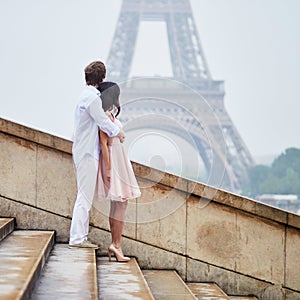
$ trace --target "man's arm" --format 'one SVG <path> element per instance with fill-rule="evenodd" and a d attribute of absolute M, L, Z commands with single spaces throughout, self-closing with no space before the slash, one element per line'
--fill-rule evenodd
<path fill-rule="evenodd" d="M 91 116 L 95 121 L 101 130 L 105 132 L 109 137 L 117 136 L 119 134 L 120 130 L 119 126 L 118 126 L 111 121 L 102 109 L 101 104 L 99 97 L 96 97 L 90 104 L 87 108 L 88 111 Z"/>

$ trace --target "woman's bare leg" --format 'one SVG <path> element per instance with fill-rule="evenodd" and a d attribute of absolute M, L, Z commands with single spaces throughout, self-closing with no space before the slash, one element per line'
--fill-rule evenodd
<path fill-rule="evenodd" d="M 123 233 L 124 225 L 125 214 L 127 206 L 128 201 L 123 202 L 115 201 L 111 201 L 110 217 L 109 218 L 110 225 L 113 245 L 118 249 L 121 247 L 122 233 Z"/>
<path fill-rule="evenodd" d="M 113 205 L 114 201 L 111 201 L 110 206 L 109 222 L 111 234 L 112 240 L 113 243 L 114 231 L 114 217 L 113 219 L 115 212 L 115 207 L 114 203 Z"/>

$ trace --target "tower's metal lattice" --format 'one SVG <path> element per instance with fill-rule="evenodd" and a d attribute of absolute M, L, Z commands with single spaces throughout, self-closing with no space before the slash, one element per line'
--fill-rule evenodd
<path fill-rule="evenodd" d="M 244 144 L 225 109 L 223 101 L 224 95 L 223 82 L 212 79 L 195 24 L 189 0 L 123 0 L 120 14 L 107 61 L 108 79 L 121 83 L 128 82 L 139 27 L 141 21 L 162 21 L 166 23 L 173 75 L 174 80 L 188 86 L 194 91 L 202 95 L 208 102 L 217 118 L 217 123 L 214 119 L 210 121 L 207 129 L 210 133 L 210 140 L 206 141 L 203 134 L 198 130 L 199 126 L 189 116 L 180 113 L 177 108 L 175 110 L 169 109 L 168 116 L 174 116 L 175 120 L 181 119 L 191 130 L 195 139 L 198 149 L 206 167 L 209 169 L 212 164 L 211 146 L 215 155 L 225 168 L 224 187 L 234 191 L 239 191 L 243 182 L 247 179 L 247 170 L 253 163 L 252 157 Z M 143 88 L 139 87 L 134 83 L 129 86 L 125 84 L 122 89 L 122 100 L 131 98 L 145 97 L 153 98 L 153 93 L 159 97 L 159 92 L 163 91 L 163 96 L 187 107 L 200 121 L 203 114 L 201 106 L 191 100 L 195 96 L 170 88 L 168 96 L 165 92 L 169 89 L 159 87 L 155 88 L 155 83 L 147 89 L 144 83 Z M 151 106 L 151 101 L 147 104 L 143 103 L 143 108 L 138 105 L 123 108 L 122 117 L 125 121 L 139 114 L 148 113 L 165 114 L 167 107 Z M 216 133 L 220 129 L 226 145 L 226 154 L 219 147 L 220 134 Z M 173 131 L 169 125 L 162 129 Z M 163 126 L 163 122 L 157 126 L 161 130 Z"/>
<path fill-rule="evenodd" d="M 143 0 L 123 0 L 123 3 L 116 30 L 107 63 L 109 67 L 110 77 L 118 81 L 127 80 L 130 72 L 138 30 L 141 21 L 145 20 L 152 21 L 162 21 L 166 22 L 174 78 L 182 82 L 186 82 L 196 87 L 200 80 L 212 80 L 201 45 L 191 10 L 190 4 L 188 0 L 155 0 L 151 1 Z"/>

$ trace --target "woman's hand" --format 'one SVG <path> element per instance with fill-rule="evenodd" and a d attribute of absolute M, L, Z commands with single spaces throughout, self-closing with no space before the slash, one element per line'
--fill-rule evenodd
<path fill-rule="evenodd" d="M 111 169 L 106 169 L 106 176 L 108 181 L 112 180 L 111 179 Z"/>
<path fill-rule="evenodd" d="M 109 117 L 112 122 L 114 122 L 114 118 L 115 119 L 113 115 L 113 114 L 108 111 L 105 112 L 108 117 Z"/>

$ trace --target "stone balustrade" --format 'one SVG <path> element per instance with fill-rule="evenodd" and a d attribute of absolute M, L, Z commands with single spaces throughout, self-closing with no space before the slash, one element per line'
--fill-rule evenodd
<path fill-rule="evenodd" d="M 129 202 L 126 218 L 123 243 L 124 252 L 129 255 L 136 256 L 141 266 L 147 268 L 176 269 L 185 281 L 196 282 L 216 282 L 229 294 L 255 294 L 261 299 L 300 299 L 300 216 L 212 187 L 167 173 L 133 162 L 133 166 L 142 192 L 141 197 Z M 67 242 L 73 206 L 76 196 L 76 186 L 75 173 L 71 153 L 72 142 L 4 119 L 0 119 L 0 216 L 16 217 L 18 228 L 22 228 L 55 230 L 57 242 Z M 95 199 L 91 212 L 90 231 L 90 239 L 103 246 L 100 254 L 104 252 L 110 241 L 108 218 L 109 203 Z"/>

